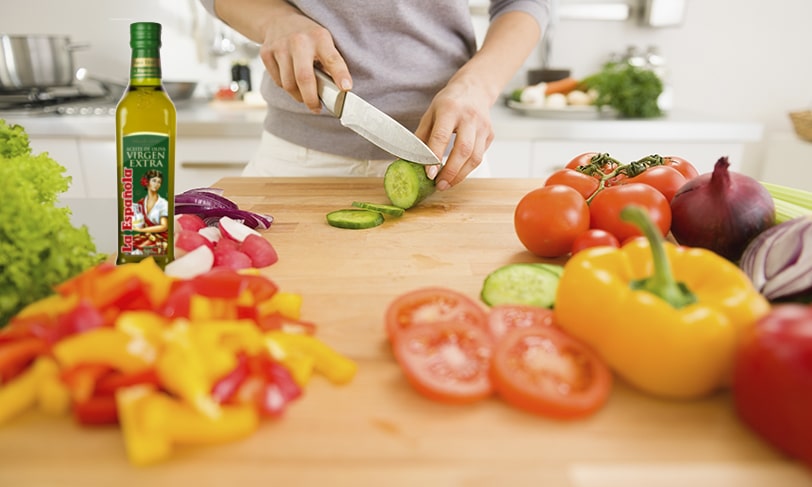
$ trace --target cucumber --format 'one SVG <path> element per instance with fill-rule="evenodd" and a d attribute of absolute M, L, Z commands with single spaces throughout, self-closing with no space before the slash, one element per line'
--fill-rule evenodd
<path fill-rule="evenodd" d="M 517 304 L 538 306 L 548 308 L 553 308 L 560 277 L 556 272 L 556 268 L 549 268 L 545 265 L 530 263 L 515 263 L 503 266 L 490 273 L 484 280 L 480 297 L 483 302 L 490 306 L 502 304 Z"/>
<path fill-rule="evenodd" d="M 384 221 L 384 217 L 380 212 L 366 209 L 356 208 L 350 209 L 342 209 L 329 212 L 326 216 L 328 224 L 335 227 L 347 229 L 363 229 L 375 227 L 381 225 Z"/>
<path fill-rule="evenodd" d="M 543 268 L 544 268 L 560 277 L 563 274 L 564 268 L 562 265 L 546 263 L 537 263 L 533 264 Z"/>
<path fill-rule="evenodd" d="M 425 166 L 420 164 L 401 159 L 397 159 L 388 166 L 384 176 L 384 190 L 392 204 L 405 210 L 413 207 L 436 191 L 435 181 L 427 177 L 425 170 Z"/>
<path fill-rule="evenodd" d="M 390 205 L 365 202 L 355 201 L 352 202 L 352 206 L 379 212 L 385 215 L 393 216 L 398 217 L 403 215 L 405 210 L 399 207 Z"/>

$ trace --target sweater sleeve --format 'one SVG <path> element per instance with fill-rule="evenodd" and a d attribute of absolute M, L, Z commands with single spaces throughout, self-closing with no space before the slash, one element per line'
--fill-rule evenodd
<path fill-rule="evenodd" d="M 491 21 L 502 14 L 513 11 L 519 11 L 527 13 L 533 17 L 538 23 L 542 31 L 546 29 L 550 20 L 550 0 L 491 0 L 489 8 L 489 16 Z M 215 0 L 207 0 L 212 2 Z"/>

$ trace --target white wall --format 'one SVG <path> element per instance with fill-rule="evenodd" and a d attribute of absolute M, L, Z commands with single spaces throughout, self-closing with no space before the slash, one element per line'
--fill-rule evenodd
<path fill-rule="evenodd" d="M 709 116 L 762 122 L 767 132 L 792 130 L 787 114 L 790 110 L 812 107 L 812 45 L 809 41 L 809 24 L 812 14 L 812 0 L 688 0 L 683 24 L 678 27 L 655 29 L 641 26 L 635 21 L 586 21 L 562 20 L 556 30 L 551 59 L 551 66 L 570 68 L 575 76 L 584 76 L 599 68 L 611 52 L 623 51 L 628 44 L 640 46 L 657 45 L 669 63 L 675 97 L 675 109 Z M 89 42 L 90 48 L 76 53 L 77 65 L 87 67 L 91 75 L 127 78 L 129 57 L 128 24 L 136 20 L 154 20 L 164 24 L 164 47 L 162 51 L 165 79 L 199 79 L 204 88 L 213 89 L 230 81 L 230 64 L 239 54 L 215 59 L 206 53 L 218 23 L 204 13 L 196 0 L 140 0 L 136 2 L 101 0 L 4 0 L 0 15 L 0 34 L 66 34 L 77 42 Z M 748 158 L 757 160 L 763 156 L 764 145 L 755 145 L 748 150 Z M 261 65 L 256 60 L 252 63 L 255 80 L 259 75 Z M 538 59 L 530 59 L 526 67 L 539 67 Z M 628 0 L 635 7 L 640 0 Z M 577 2 L 582 0 L 560 0 L 564 2 Z"/>

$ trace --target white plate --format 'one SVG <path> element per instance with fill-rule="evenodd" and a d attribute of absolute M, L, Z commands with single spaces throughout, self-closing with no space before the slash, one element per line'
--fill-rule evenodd
<path fill-rule="evenodd" d="M 596 119 L 613 119 L 618 117 L 618 113 L 613 109 L 605 107 L 601 109 L 595 106 L 570 106 L 559 108 L 535 106 L 508 99 L 507 102 L 508 107 L 525 115 L 542 118 L 559 119 L 577 119 L 581 120 Z"/>

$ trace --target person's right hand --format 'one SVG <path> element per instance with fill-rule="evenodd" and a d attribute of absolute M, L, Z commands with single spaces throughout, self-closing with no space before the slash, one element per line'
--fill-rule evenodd
<path fill-rule="evenodd" d="M 314 64 L 318 64 L 331 75 L 335 83 L 343 90 L 351 90 L 352 80 L 346 63 L 336 47 L 329 31 L 311 19 L 298 12 L 276 18 L 272 25 L 267 29 L 260 50 L 260 56 L 267 71 L 275 83 L 286 91 L 296 100 L 304 103 L 313 113 L 321 112 L 321 104 L 318 98 Z"/>

